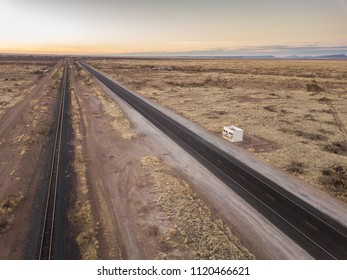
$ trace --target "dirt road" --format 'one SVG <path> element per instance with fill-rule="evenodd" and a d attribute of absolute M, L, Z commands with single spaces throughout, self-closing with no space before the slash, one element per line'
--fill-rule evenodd
<path fill-rule="evenodd" d="M 22 259 L 27 257 L 26 250 L 31 247 L 31 242 L 29 236 L 30 229 L 32 225 L 33 214 L 39 205 L 37 205 L 37 196 L 43 175 L 42 173 L 45 163 L 50 132 L 51 123 L 53 122 L 53 113 L 62 70 L 60 63 L 47 73 L 33 90 L 33 91 L 26 96 L 23 101 L 10 109 L 2 116 L 0 123 L 0 156 L 1 160 L 0 167 L 0 218 L 1 222 L 0 233 L 0 259 Z"/>

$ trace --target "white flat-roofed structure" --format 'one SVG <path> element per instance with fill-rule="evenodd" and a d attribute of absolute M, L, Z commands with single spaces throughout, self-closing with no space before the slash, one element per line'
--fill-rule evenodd
<path fill-rule="evenodd" d="M 224 126 L 223 133 L 223 137 L 232 142 L 238 142 L 243 141 L 243 129 L 239 128 L 235 126 Z"/>

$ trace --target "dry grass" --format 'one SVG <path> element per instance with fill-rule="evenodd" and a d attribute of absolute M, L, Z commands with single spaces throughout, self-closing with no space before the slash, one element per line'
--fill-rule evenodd
<path fill-rule="evenodd" d="M 36 97 L 31 99 L 25 111 L 20 113 L 21 118 L 13 130 L 7 136 L 3 143 L 8 143 L 9 146 L 4 146 L 0 148 L 1 155 L 2 159 L 8 161 L 3 166 L 2 174 L 4 182 L 1 185 L 0 197 L 3 197 L 14 192 L 22 190 L 24 194 L 35 190 L 27 178 L 33 175 L 33 170 L 39 170 L 38 161 L 41 155 L 41 150 L 48 141 L 48 135 L 50 131 L 50 125 L 52 121 L 52 116 L 51 114 L 57 92 L 56 87 L 60 82 L 59 78 L 52 81 L 45 87 L 44 91 L 39 93 L 39 98 Z M 7 182 L 5 174 L 10 174 L 12 182 Z M 30 167 L 28 169 L 28 162 Z"/>
<path fill-rule="evenodd" d="M 195 259 L 253 259 L 254 257 L 240 242 L 233 234 L 229 228 L 225 225 L 221 219 L 213 215 L 210 210 L 199 197 L 195 194 L 187 183 L 174 175 L 172 170 L 164 163 L 159 159 L 155 157 L 145 157 L 141 159 L 142 165 L 152 177 L 158 205 L 165 213 L 169 218 L 171 222 L 171 228 L 162 236 L 160 247 L 161 251 L 158 255 L 158 258 L 165 258 L 170 250 L 178 249 L 190 251 Z M 149 225 L 148 228 L 149 235 L 159 235 L 158 225 Z"/>
<path fill-rule="evenodd" d="M 51 125 L 50 110 L 47 106 L 52 103 L 56 97 L 58 93 L 57 89 L 58 89 L 61 80 L 62 74 L 62 67 L 56 73 L 58 76 L 46 87 L 44 91 L 41 99 L 34 99 L 30 101 L 30 105 L 32 112 L 30 122 L 30 130 L 24 134 L 22 134 L 15 138 L 12 143 L 14 145 L 22 145 L 20 155 L 22 157 L 26 154 L 29 149 L 29 146 L 34 143 L 37 142 L 39 137 L 43 137 L 45 138 L 50 134 L 51 130 Z"/>
<path fill-rule="evenodd" d="M 305 168 L 304 164 L 301 164 L 303 163 L 296 161 L 294 161 L 290 163 L 287 168 L 288 171 L 291 172 L 295 174 L 304 174 L 305 172 Z"/>
<path fill-rule="evenodd" d="M 99 242 L 97 238 L 98 232 L 98 225 L 94 221 L 90 201 L 84 201 L 82 204 L 80 199 L 74 204 L 74 209 L 70 213 L 69 220 L 74 227 L 78 232 L 75 239 L 78 246 L 82 261 L 83 260 L 91 260 L 98 259 L 98 254 Z"/>
<path fill-rule="evenodd" d="M 306 87 L 307 91 L 312 92 L 321 92 L 323 90 L 321 86 L 316 82 L 318 81 L 313 80 L 313 81 L 306 83 Z"/>
<path fill-rule="evenodd" d="M 326 144 L 324 147 L 325 150 L 332 153 L 342 155 L 346 155 L 347 151 L 347 142 L 345 141 L 334 141 L 336 142 Z"/>
<path fill-rule="evenodd" d="M 101 103 L 104 111 L 109 116 L 113 119 L 111 123 L 111 127 L 121 135 L 123 139 L 130 140 L 128 139 L 133 139 L 137 136 L 135 134 L 130 132 L 131 127 L 131 123 L 125 116 L 123 112 L 118 105 L 105 94 L 95 83 L 91 75 L 86 72 L 80 68 L 78 68 L 78 75 L 81 79 L 83 83 L 87 85 L 92 92 L 94 96 L 96 96 Z"/>
<path fill-rule="evenodd" d="M 328 188 L 319 180 L 322 169 L 335 163 L 346 166 L 346 156 L 334 143 L 342 143 L 346 141 L 347 109 L 347 61 L 302 61 L 246 60 L 134 60 L 118 59 L 120 60 L 90 60 L 91 64 L 151 99 L 200 124 L 220 137 L 223 125 L 237 125 L 245 130 L 245 141 L 240 145 L 249 149 L 268 162 L 284 170 L 294 161 L 299 159 L 305 168 L 305 173 L 296 172 L 295 175 L 318 188 L 327 190 L 342 200 L 347 201 L 344 197 Z M 258 138 L 259 146 L 254 149 L 250 149 L 251 134 Z"/>
<path fill-rule="evenodd" d="M 347 168 L 346 166 L 342 166 L 338 164 L 335 164 L 325 168 L 321 171 L 322 175 L 319 180 L 333 192 L 337 193 L 338 195 L 342 197 L 347 198 Z"/>
<path fill-rule="evenodd" d="M 30 93 L 35 86 L 36 82 L 41 78 L 43 74 L 47 73 L 53 65 L 53 63 L 49 61 L 36 61 L 22 62 L 19 60 L 17 61 L 1 61 L 0 66 L 0 118 L 4 113 L 4 112 L 15 105 L 20 102 L 25 98 L 26 94 Z"/>
<path fill-rule="evenodd" d="M 13 213 L 20 203 L 23 200 L 24 196 L 22 192 L 19 192 L 19 193 L 15 195 L 11 195 L 7 197 L 2 201 L 0 201 L 0 235 L 10 229 L 14 221 L 15 217 L 14 213 Z"/>
<path fill-rule="evenodd" d="M 98 223 L 96 223 L 94 218 L 90 200 L 88 195 L 87 172 L 85 157 L 82 144 L 82 135 L 80 130 L 80 126 L 81 118 L 80 120 L 78 105 L 74 89 L 71 89 L 71 113 L 72 123 L 75 139 L 74 160 L 73 165 L 74 171 L 77 180 L 73 198 L 72 206 L 69 212 L 69 221 L 72 225 L 76 234 L 75 239 L 81 255 L 81 259 L 85 260 L 90 259 L 98 259 L 98 254 L 99 242 L 97 238 L 98 232 Z"/>

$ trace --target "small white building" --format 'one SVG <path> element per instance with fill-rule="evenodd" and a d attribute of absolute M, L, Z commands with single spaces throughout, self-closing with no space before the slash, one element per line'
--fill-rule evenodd
<path fill-rule="evenodd" d="M 238 142 L 243 141 L 243 129 L 241 129 L 235 126 L 224 126 L 223 133 L 223 137 L 232 142 Z"/>

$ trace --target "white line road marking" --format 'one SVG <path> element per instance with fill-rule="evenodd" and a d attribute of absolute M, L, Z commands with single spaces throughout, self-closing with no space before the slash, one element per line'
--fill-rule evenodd
<path fill-rule="evenodd" d="M 318 231 L 318 229 L 310 223 L 305 220 L 305 223 L 317 231 Z"/>

